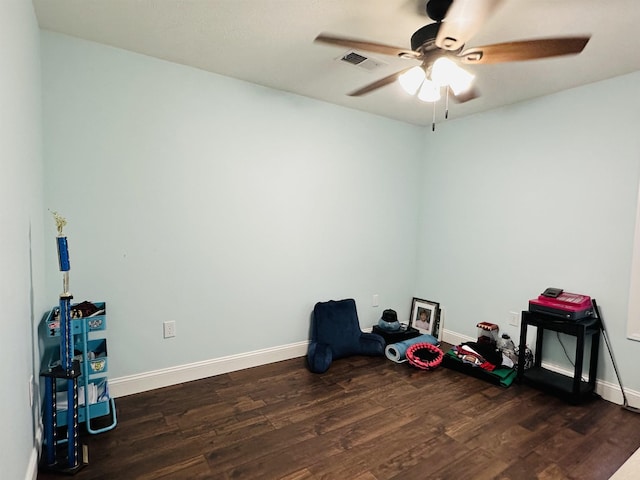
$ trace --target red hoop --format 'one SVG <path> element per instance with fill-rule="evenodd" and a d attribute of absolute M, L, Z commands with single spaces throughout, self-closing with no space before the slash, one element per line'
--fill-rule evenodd
<path fill-rule="evenodd" d="M 406 356 L 410 364 L 418 368 L 426 370 L 430 370 L 434 369 L 440 365 L 444 356 L 444 352 L 439 348 L 429 343 L 423 342 L 411 345 L 406 352 Z"/>

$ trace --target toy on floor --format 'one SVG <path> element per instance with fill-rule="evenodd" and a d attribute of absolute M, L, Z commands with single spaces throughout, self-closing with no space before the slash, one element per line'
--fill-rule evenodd
<path fill-rule="evenodd" d="M 412 344 L 406 351 L 406 356 L 409 363 L 415 367 L 425 370 L 432 370 L 439 366 L 443 360 L 444 352 L 436 346 L 427 342 Z"/>

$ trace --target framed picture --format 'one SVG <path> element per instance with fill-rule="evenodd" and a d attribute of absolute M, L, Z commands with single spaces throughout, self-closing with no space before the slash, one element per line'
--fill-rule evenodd
<path fill-rule="evenodd" d="M 430 334 L 439 339 L 440 329 L 440 320 L 439 303 L 413 297 L 409 327 L 416 328 L 421 334 Z"/>

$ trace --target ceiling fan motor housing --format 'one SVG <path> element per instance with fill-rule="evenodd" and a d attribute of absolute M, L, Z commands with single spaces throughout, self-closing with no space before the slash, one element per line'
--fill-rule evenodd
<path fill-rule="evenodd" d="M 441 23 L 432 23 L 421 28 L 414 33 L 411 38 L 411 46 L 412 50 L 416 51 L 420 51 L 422 49 L 427 50 L 432 49 L 429 47 L 435 47 L 435 40 Z"/>
<path fill-rule="evenodd" d="M 445 17 L 448 10 L 451 5 L 453 0 L 429 0 L 426 4 L 426 12 L 428 16 L 432 19 L 437 22 L 441 22 Z"/>

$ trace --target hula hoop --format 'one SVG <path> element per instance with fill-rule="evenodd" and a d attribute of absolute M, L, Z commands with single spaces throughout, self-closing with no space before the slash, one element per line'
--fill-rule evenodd
<path fill-rule="evenodd" d="M 412 345 L 407 349 L 406 354 L 407 359 L 410 364 L 418 368 L 425 370 L 430 370 L 434 369 L 440 365 L 444 356 L 444 352 L 439 348 L 429 343 L 423 342 Z"/>

